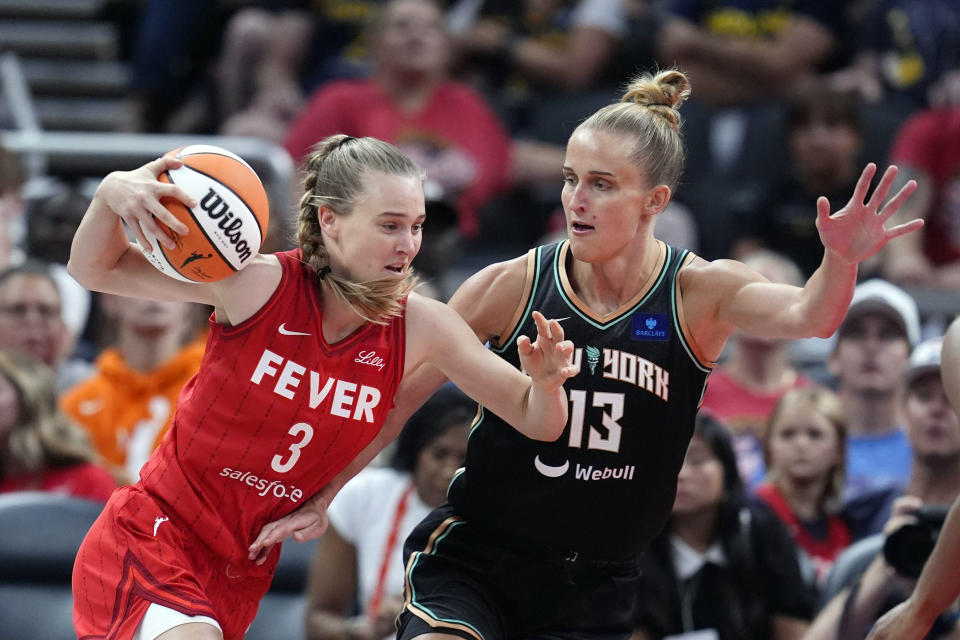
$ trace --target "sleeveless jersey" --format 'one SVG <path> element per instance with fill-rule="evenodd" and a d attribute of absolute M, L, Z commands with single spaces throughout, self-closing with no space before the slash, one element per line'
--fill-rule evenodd
<path fill-rule="evenodd" d="M 170 516 L 195 533 L 209 549 L 238 568 L 248 562 L 246 550 L 264 524 L 293 511 L 341 470 L 377 435 L 391 406 L 404 369 L 405 321 L 402 315 L 384 325 L 366 324 L 338 343 L 326 344 L 321 331 L 322 307 L 313 274 L 299 260 L 299 250 L 276 254 L 284 270 L 280 284 L 269 300 L 252 318 L 230 328 L 211 320 L 211 328 L 201 368 L 181 394 L 171 430 L 141 472 L 142 487 L 172 510 Z"/>
<path fill-rule="evenodd" d="M 567 276 L 568 242 L 536 248 L 528 254 L 526 295 L 507 333 L 493 351 L 519 369 L 516 341 L 520 335 L 536 336 L 533 309 L 560 321 L 567 338 L 573 341 L 580 373 L 565 383 L 570 413 L 564 433 L 554 443 L 528 439 L 482 406 L 470 436 L 465 466 L 453 479 L 448 499 L 467 520 L 493 531 L 504 543 L 614 559 L 638 556 L 667 521 L 675 497 L 677 477 L 694 427 L 694 420 L 712 364 L 703 362 L 695 356 L 678 307 L 677 275 L 691 254 L 665 245 L 654 282 L 617 311 L 600 318 L 575 295 Z"/>

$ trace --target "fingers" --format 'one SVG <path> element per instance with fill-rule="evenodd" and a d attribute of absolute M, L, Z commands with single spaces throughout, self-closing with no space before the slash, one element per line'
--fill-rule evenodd
<path fill-rule="evenodd" d="M 886 199 L 890 189 L 898 172 L 898 168 L 894 165 L 890 165 L 884 173 L 878 185 L 874 191 L 867 205 L 871 209 L 878 210 Z"/>
<path fill-rule="evenodd" d="M 918 230 L 924 226 L 924 221 L 921 219 L 914 219 L 912 221 L 895 226 L 886 230 L 886 238 L 890 240 L 914 231 Z"/>
<path fill-rule="evenodd" d="M 913 193 L 917 187 L 916 181 L 910 179 L 883 208 L 879 213 L 880 217 L 885 221 L 894 214 Z"/>
<path fill-rule="evenodd" d="M 149 251 L 153 251 L 154 248 L 145 235 L 138 220 L 133 221 L 128 223 L 128 225 L 142 247 Z"/>
<path fill-rule="evenodd" d="M 532 316 L 536 325 L 538 334 L 538 338 L 542 336 L 552 340 L 552 338 L 550 331 L 550 325 L 544 316 L 538 311 L 533 311 Z"/>
<path fill-rule="evenodd" d="M 817 201 L 817 222 L 821 224 L 827 221 L 830 216 L 830 202 L 826 197 L 820 196 Z"/>
<path fill-rule="evenodd" d="M 164 155 L 148 163 L 143 167 L 150 171 L 156 176 L 158 176 L 166 170 L 179 168 L 183 165 L 182 161 L 173 156 L 168 156 Z"/>
<path fill-rule="evenodd" d="M 851 200 L 858 203 L 866 202 L 866 198 L 872 179 L 876 172 L 877 166 L 871 162 L 866 165 L 857 183 Z"/>

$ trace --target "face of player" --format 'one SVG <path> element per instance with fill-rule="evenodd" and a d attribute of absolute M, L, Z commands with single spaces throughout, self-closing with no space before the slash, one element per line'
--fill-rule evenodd
<path fill-rule="evenodd" d="M 904 411 L 909 439 L 915 455 L 919 457 L 944 457 L 953 458 L 960 455 L 960 421 L 950 405 L 943 387 L 939 373 L 934 372 L 920 376 L 912 382 L 906 392 Z"/>
<path fill-rule="evenodd" d="M 389 175 L 377 172 L 366 175 L 363 181 L 364 188 L 352 211 L 345 215 L 339 215 L 329 209 L 321 208 L 319 215 L 331 261 L 331 268 L 337 274 L 356 282 L 367 281 L 386 277 L 401 278 L 407 273 L 420 248 L 425 217 L 425 203 L 423 189 L 419 176 L 407 176 Z"/>
<path fill-rule="evenodd" d="M 58 366 L 64 344 L 66 329 L 62 320 L 60 295 L 54 283 L 45 277 L 31 274 L 19 274 L 10 277 L 0 285 L 0 346 L 28 353 L 51 367 Z"/>
<path fill-rule="evenodd" d="M 695 434 L 690 443 L 678 479 L 677 492 L 673 508 L 673 515 L 692 515 L 716 508 L 724 497 L 724 473 L 722 464 L 705 440 Z"/>
<path fill-rule="evenodd" d="M 776 469 L 781 476 L 797 481 L 810 481 L 827 478 L 841 461 L 841 445 L 837 431 L 828 419 L 821 413 L 809 406 L 796 403 L 782 411 L 776 423 L 772 424 L 769 438 L 770 466 Z"/>
<path fill-rule="evenodd" d="M 428 444 L 418 455 L 414 471 L 414 481 L 418 494 L 425 504 L 430 507 L 437 507 L 445 501 L 447 489 L 457 469 L 462 466 L 466 455 L 469 423 L 463 423 L 451 427 Z"/>
<path fill-rule="evenodd" d="M 19 401 L 15 387 L 6 376 L 0 373 L 0 452 L 5 451 L 7 441 L 11 432 L 19 417 L 20 410 Z"/>
<path fill-rule="evenodd" d="M 449 43 L 444 24 L 443 16 L 436 4 L 428 0 L 394 0 L 385 10 L 375 46 L 379 65 L 382 70 L 404 73 L 415 73 L 432 74 L 441 73 L 446 69 L 449 59 Z"/>
<path fill-rule="evenodd" d="M 909 357 L 909 344 L 902 329 L 893 319 L 882 313 L 864 313 L 852 319 L 841 329 L 834 352 L 830 356 L 830 370 L 839 380 L 842 388 L 850 393 L 869 396 L 888 396 L 899 392 Z"/>
<path fill-rule="evenodd" d="M 639 233 L 645 218 L 642 214 L 653 195 L 653 189 L 647 187 L 645 175 L 632 158 L 633 145 L 631 140 L 616 137 L 607 132 L 580 128 L 572 135 L 567 145 L 563 171 L 564 184 L 561 195 L 571 248 L 577 259 L 587 262 L 601 262 L 613 258 L 643 235 Z"/>

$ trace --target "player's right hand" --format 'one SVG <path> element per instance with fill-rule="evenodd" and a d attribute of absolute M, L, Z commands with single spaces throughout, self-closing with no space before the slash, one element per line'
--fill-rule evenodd
<path fill-rule="evenodd" d="M 176 158 L 163 156 L 131 171 L 119 171 L 111 173 L 102 181 L 93 198 L 102 202 L 125 222 L 143 247 L 152 247 L 143 232 L 144 228 L 171 249 L 176 246 L 174 240 L 158 223 L 162 223 L 178 234 L 186 235 L 190 229 L 172 214 L 160 200 L 167 197 L 177 199 L 189 207 L 195 207 L 197 203 L 182 187 L 158 181 L 158 177 L 167 170 L 179 168 L 184 163 Z"/>
<path fill-rule="evenodd" d="M 322 491 L 312 497 L 300 507 L 284 517 L 264 525 L 256 539 L 248 549 L 248 558 L 256 564 L 261 565 L 265 562 L 273 546 L 291 537 L 296 541 L 301 543 L 313 539 L 319 538 L 326 530 L 328 526 L 327 510 L 328 500 Z"/>

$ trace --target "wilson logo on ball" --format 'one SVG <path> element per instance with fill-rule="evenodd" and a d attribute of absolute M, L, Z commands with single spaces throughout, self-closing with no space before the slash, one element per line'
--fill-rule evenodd
<path fill-rule="evenodd" d="M 179 185 L 199 203 L 191 210 L 176 200 L 165 197 L 163 204 L 191 230 L 184 237 L 171 233 L 177 246 L 173 249 L 168 249 L 147 233 L 153 249 L 143 248 L 144 254 L 157 269 L 174 278 L 189 282 L 210 282 L 224 279 L 246 266 L 261 248 L 269 223 L 269 207 L 265 190 L 254 170 L 238 156 L 224 149 L 209 145 L 192 145 L 171 151 L 165 155 L 177 157 L 184 162 L 182 167 L 165 172 L 159 180 Z"/>

